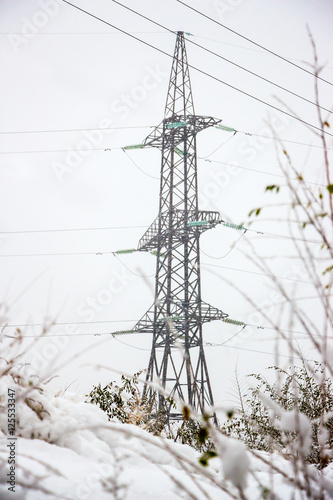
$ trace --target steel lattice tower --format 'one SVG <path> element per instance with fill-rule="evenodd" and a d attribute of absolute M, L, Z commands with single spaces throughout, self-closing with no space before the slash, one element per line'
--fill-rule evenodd
<path fill-rule="evenodd" d="M 149 382 L 158 381 L 170 391 L 170 397 L 178 397 L 200 412 L 213 404 L 213 396 L 203 347 L 202 326 L 205 322 L 225 319 L 228 315 L 202 301 L 201 296 L 199 239 L 203 232 L 222 222 L 219 212 L 200 211 L 198 207 L 198 194 L 196 136 L 198 132 L 222 122 L 211 117 L 195 115 L 183 32 L 178 32 L 175 48 L 163 122 L 144 140 L 142 147 L 158 147 L 162 154 L 161 169 L 159 215 L 139 241 L 138 250 L 147 251 L 155 251 L 157 257 L 155 283 L 155 301 L 153 305 L 133 329 L 137 332 L 151 332 L 153 339 L 143 395 L 151 402 L 156 402 L 159 409 L 168 410 L 170 419 L 181 419 L 181 414 L 172 412 L 166 399 L 152 388 Z"/>

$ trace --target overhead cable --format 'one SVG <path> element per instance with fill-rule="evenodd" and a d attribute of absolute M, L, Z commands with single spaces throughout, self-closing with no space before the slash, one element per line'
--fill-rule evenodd
<path fill-rule="evenodd" d="M 219 25 L 225 29 L 233 33 L 242 38 L 266 51 L 293 66 L 330 85 L 333 86 L 333 83 L 313 73 L 305 68 L 300 66 L 288 59 L 282 56 L 260 44 L 249 38 L 236 31 L 214 19 L 200 11 L 180 0 L 177 0 L 177 2 L 196 12 L 200 15 Z"/>
<path fill-rule="evenodd" d="M 287 116 L 313 128 L 325 134 L 333 137 L 333 134 L 296 116 L 269 103 L 268 103 L 261 99 L 228 83 L 213 75 L 190 64 L 188 64 L 188 67 L 218 82 L 257 101 L 273 109 L 286 115 Z M 114 28 L 145 45 L 173 59 L 173 55 L 172 55 L 157 47 L 131 34 L 125 30 L 123 30 L 99 17 L 83 9 L 72 3 L 67 0 L 61 0 L 65 3 L 71 6 L 95 19 Z"/>
<path fill-rule="evenodd" d="M 209 49 L 197 43 L 190 39 L 187 39 L 188 42 L 217 57 L 250 74 L 278 88 L 299 98 L 315 106 L 316 107 L 326 111 L 329 113 L 332 113 L 332 111 L 308 99 L 303 96 L 284 87 L 262 76 L 257 73 L 252 71 Z M 117 4 L 130 11 L 154 24 L 159 26 L 171 33 L 174 33 L 174 31 L 144 15 L 132 9 L 116 0 L 112 1 Z"/>

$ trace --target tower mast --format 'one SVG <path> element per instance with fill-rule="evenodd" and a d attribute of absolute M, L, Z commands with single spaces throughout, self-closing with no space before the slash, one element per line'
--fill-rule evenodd
<path fill-rule="evenodd" d="M 158 382 L 168 391 L 170 398 L 177 397 L 201 413 L 214 402 L 203 345 L 202 326 L 205 322 L 224 319 L 229 315 L 201 301 L 200 253 L 199 241 L 202 233 L 222 222 L 220 213 L 211 211 L 200 211 L 198 207 L 198 191 L 196 137 L 198 132 L 222 122 L 212 117 L 195 115 L 184 36 L 184 32 L 178 32 L 176 41 L 163 122 L 144 140 L 143 146 L 160 148 L 161 152 L 161 169 L 159 211 L 158 216 L 140 240 L 138 250 L 155 251 L 157 256 L 155 280 L 155 302 L 133 329 L 137 332 L 150 332 L 152 336 L 152 347 L 146 377 L 146 383 L 143 396 L 151 403 L 156 403 L 158 408 L 168 412 L 170 419 L 181 419 L 181 414 L 172 411 L 170 403 L 162 394 L 158 394 L 149 382 Z"/>

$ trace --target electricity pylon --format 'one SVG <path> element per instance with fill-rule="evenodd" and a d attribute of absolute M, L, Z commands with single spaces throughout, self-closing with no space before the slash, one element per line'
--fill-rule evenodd
<path fill-rule="evenodd" d="M 181 413 L 172 412 L 168 399 L 153 388 L 151 382 L 159 382 L 168 392 L 170 398 L 177 397 L 201 413 L 214 402 L 203 345 L 202 330 L 203 323 L 215 320 L 224 320 L 228 315 L 202 301 L 201 294 L 199 238 L 203 232 L 222 222 L 219 212 L 198 210 L 198 199 L 196 137 L 197 133 L 209 127 L 217 125 L 221 120 L 206 116 L 195 115 L 183 32 L 178 32 L 175 48 L 163 122 L 148 136 L 140 147 L 155 147 L 160 149 L 162 154 L 161 169 L 159 215 L 139 241 L 138 250 L 155 252 L 157 257 L 155 281 L 155 302 L 134 328 L 134 332 L 148 332 L 152 334 L 152 347 L 147 372 L 143 396 L 168 413 L 171 420 L 182 419 Z"/>

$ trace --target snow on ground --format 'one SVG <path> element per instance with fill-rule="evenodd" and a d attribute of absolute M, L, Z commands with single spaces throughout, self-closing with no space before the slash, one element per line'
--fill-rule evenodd
<path fill-rule="evenodd" d="M 0 394 L 6 394 L 8 386 L 15 390 L 17 419 L 16 437 L 16 452 L 18 467 L 16 471 L 16 488 L 15 495 L 8 490 L 7 475 L 9 471 L 8 458 L 7 414 L 2 396 L 0 419 L 2 434 L 0 445 L 0 499 L 31 500 L 147 500 L 151 499 L 166 500 L 191 498 L 201 500 L 224 500 L 230 497 L 223 489 L 234 492 L 234 498 L 240 498 L 240 494 L 234 485 L 243 485 L 246 496 L 249 500 L 260 498 L 260 487 L 248 469 L 252 469 L 264 489 L 274 487 L 277 499 L 301 498 L 297 494 L 293 497 L 293 487 L 286 482 L 282 474 L 271 470 L 269 464 L 274 463 L 283 473 L 293 477 L 292 464 L 277 455 L 259 454 L 259 459 L 249 454 L 240 443 L 222 436 L 217 444 L 217 449 L 221 458 L 213 458 L 205 469 L 197 462 L 200 454 L 190 447 L 154 436 L 135 426 L 109 422 L 104 412 L 94 405 L 79 401 L 71 394 L 56 395 L 49 392 L 47 386 L 39 383 L 36 377 L 20 377 L 19 372 L 0 378 Z M 327 468 L 325 472 L 330 486 L 333 499 L 333 468 Z M 314 468 L 312 474 L 318 474 Z"/>
<path fill-rule="evenodd" d="M 111 453 L 101 461 L 97 460 L 94 455 L 90 458 L 68 449 L 38 440 L 21 439 L 18 444 L 18 453 L 21 466 L 37 475 L 45 476 L 38 484 L 54 494 L 54 498 L 91 499 L 110 500 L 116 496 L 112 493 L 118 491 L 118 498 L 127 498 L 128 500 L 154 498 L 164 500 L 172 498 L 183 498 L 182 494 L 178 497 L 177 490 L 174 484 L 163 471 L 171 473 L 186 483 L 192 483 L 177 468 L 168 457 L 153 457 L 153 463 L 126 447 L 110 447 Z M 35 489 L 27 492 L 26 500 L 43 500 L 50 497 L 44 492 L 37 493 Z M 148 452 L 143 445 L 141 452 Z M 224 498 L 219 495 L 213 498 Z M 95 446 L 92 451 L 97 451 Z M 37 458 L 39 463 L 34 462 Z M 207 488 L 213 492 L 212 488 Z"/>

